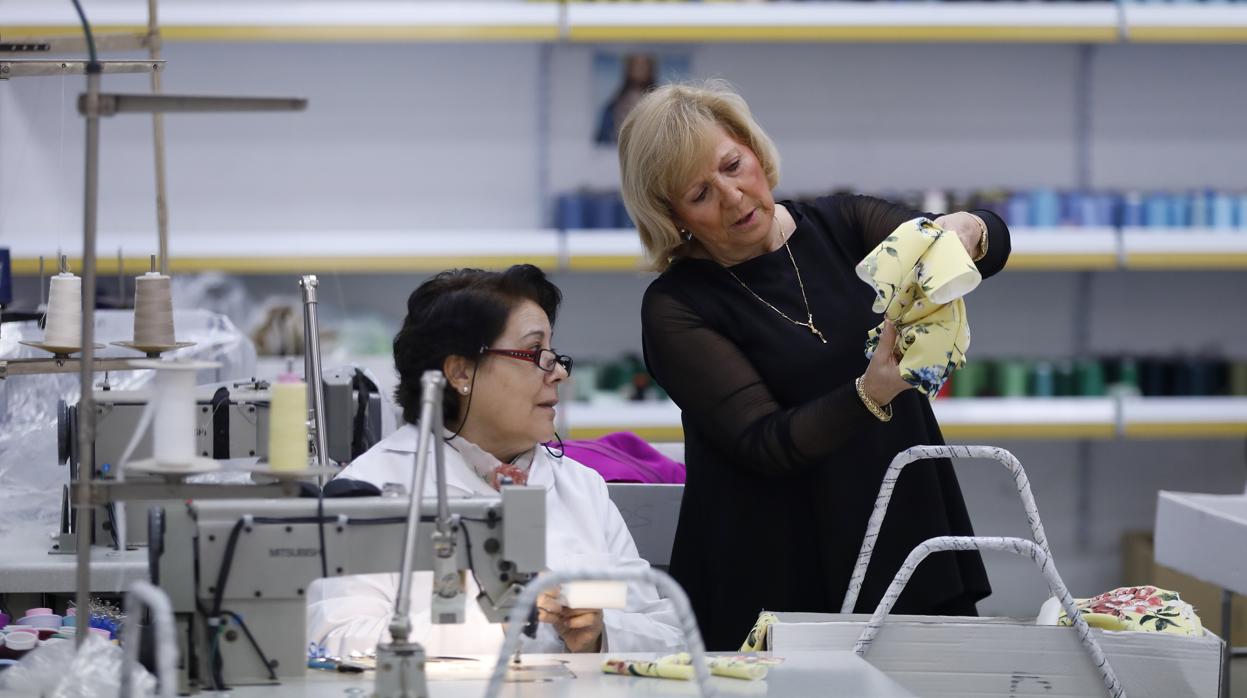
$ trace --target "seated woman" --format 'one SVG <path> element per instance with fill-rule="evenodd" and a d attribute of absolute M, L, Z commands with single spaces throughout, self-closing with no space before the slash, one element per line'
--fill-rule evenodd
<path fill-rule="evenodd" d="M 366 481 L 380 487 L 389 481 L 409 486 L 417 446 L 422 372 L 441 369 L 447 378 L 443 406 L 447 490 L 452 497 L 497 496 L 503 477 L 515 484 L 542 487 L 547 491 L 546 565 L 552 570 L 585 564 L 637 569 L 647 567 L 598 473 L 541 445 L 555 438 L 554 419 L 559 384 L 568 377 L 573 361 L 551 349 L 552 327 L 562 295 L 538 267 L 520 264 L 502 272 L 458 270 L 443 272 L 418 287 L 408 299 L 406 318 L 394 341 L 394 357 L 400 380 L 396 395 L 406 423 L 344 469 L 340 476 Z M 555 594 L 544 593 L 539 602 L 539 629 L 535 640 L 525 639 L 525 652 L 679 651 L 685 644 L 673 606 L 650 584 L 630 583 L 625 609 L 587 610 L 561 607 Z M 388 627 L 398 587 L 398 574 L 343 576 L 318 581 L 309 591 L 308 638 L 331 656 L 374 649 L 380 639 L 389 640 Z M 411 588 L 412 639 L 423 643 L 429 655 L 497 653 L 503 641 L 503 625 L 489 623 L 473 600 L 479 592 L 469 574 L 464 624 L 430 624 L 431 571 L 414 572 Z M 425 481 L 426 497 L 436 492 L 432 474 Z"/>

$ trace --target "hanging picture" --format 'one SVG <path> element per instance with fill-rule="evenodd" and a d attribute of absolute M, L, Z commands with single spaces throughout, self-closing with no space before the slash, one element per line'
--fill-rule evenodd
<path fill-rule="evenodd" d="M 592 73 L 595 123 L 594 142 L 600 145 L 613 145 L 617 142 L 618 130 L 624 118 L 647 91 L 660 84 L 687 79 L 690 74 L 691 57 L 688 53 L 665 52 L 600 52 L 595 54 Z"/>

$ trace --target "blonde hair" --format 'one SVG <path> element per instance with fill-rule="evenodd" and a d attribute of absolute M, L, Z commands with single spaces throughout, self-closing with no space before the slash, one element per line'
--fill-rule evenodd
<path fill-rule="evenodd" d="M 779 156 L 773 142 L 754 119 L 745 100 L 724 81 L 713 80 L 698 84 L 669 84 L 651 91 L 631 110 L 621 126 L 618 140 L 623 201 L 637 229 L 651 270 L 663 271 L 675 260 L 685 255 L 688 249 L 673 220 L 673 201 L 681 187 L 686 186 L 713 147 L 711 128 L 718 125 L 736 140 L 748 146 L 754 151 L 772 189 L 777 186 L 779 179 Z"/>

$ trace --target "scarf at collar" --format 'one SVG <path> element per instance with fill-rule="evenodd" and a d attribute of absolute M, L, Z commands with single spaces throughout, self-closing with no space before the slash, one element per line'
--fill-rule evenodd
<path fill-rule="evenodd" d="M 535 455 L 536 447 L 522 453 L 509 463 L 504 463 L 475 444 L 457 435 L 452 437 L 450 430 L 444 430 L 443 437 L 450 437 L 445 443 L 457 451 L 472 470 L 488 485 L 495 490 L 500 490 L 502 477 L 508 477 L 514 485 L 523 486 L 527 484 L 529 472 Z"/>

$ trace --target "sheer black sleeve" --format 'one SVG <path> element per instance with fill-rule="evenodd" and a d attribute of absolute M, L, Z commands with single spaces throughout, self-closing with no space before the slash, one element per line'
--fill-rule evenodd
<path fill-rule="evenodd" d="M 860 260 L 880 243 L 901 224 L 918 217 L 937 218 L 940 214 L 920 212 L 904 206 L 866 195 L 841 195 L 819 200 L 819 205 L 825 207 L 834 207 L 839 216 L 847 225 L 847 230 L 856 235 L 856 242 L 859 247 L 856 259 Z"/>
<path fill-rule="evenodd" d="M 717 442 L 722 454 L 742 469 L 763 474 L 781 475 L 796 471 L 829 455 L 875 419 L 862 404 L 851 381 L 803 405 L 785 408 L 778 403 L 749 359 L 727 338 L 708 326 L 689 305 L 651 286 L 642 304 L 642 319 L 645 354 L 649 371 L 684 413 L 684 418 Z"/>
<path fill-rule="evenodd" d="M 988 248 L 987 253 L 982 259 L 975 263 L 983 278 L 987 278 L 1004 269 L 1011 252 L 1011 239 L 1009 230 L 1005 222 L 994 212 L 984 209 L 977 209 L 970 212 L 981 218 L 987 226 L 988 232 Z"/>
<path fill-rule="evenodd" d="M 833 210 L 846 224 L 846 232 L 853 237 L 845 242 L 853 247 L 854 259 L 860 260 L 902 223 L 922 215 L 933 220 L 944 214 L 918 211 L 885 200 L 863 195 L 840 195 L 819 200 L 817 205 L 821 208 Z M 984 220 L 988 230 L 988 254 L 975 264 L 984 278 L 990 277 L 1004 268 L 1011 251 L 1010 233 L 1006 224 L 999 216 L 989 210 L 978 209 L 970 212 Z"/>

